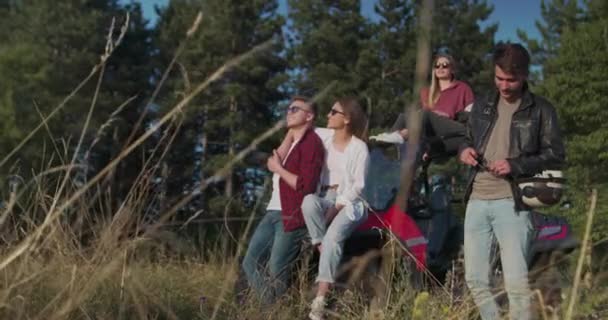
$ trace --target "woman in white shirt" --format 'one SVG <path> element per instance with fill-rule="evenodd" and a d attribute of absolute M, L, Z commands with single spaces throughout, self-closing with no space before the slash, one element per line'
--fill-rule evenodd
<path fill-rule="evenodd" d="M 366 128 L 367 118 L 357 100 L 352 98 L 345 98 L 337 101 L 329 112 L 327 128 L 318 128 L 314 130 L 322 140 L 326 150 L 326 162 L 321 175 L 320 191 L 318 195 L 307 195 L 302 202 L 302 211 L 307 228 L 312 240 L 312 244 L 320 250 L 319 273 L 316 279 L 318 286 L 317 294 L 312 303 L 309 318 L 315 320 L 323 318 L 326 302 L 325 298 L 335 280 L 339 263 L 342 257 L 343 243 L 367 216 L 367 212 L 361 197 L 364 186 L 369 158 L 368 148 L 364 141 Z"/>

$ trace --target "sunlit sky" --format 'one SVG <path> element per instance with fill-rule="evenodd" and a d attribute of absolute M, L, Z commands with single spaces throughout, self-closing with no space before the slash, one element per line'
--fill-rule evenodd
<path fill-rule="evenodd" d="M 500 25 L 496 34 L 496 40 L 505 40 L 518 41 L 516 31 L 518 28 L 526 31 L 532 37 L 540 37 L 535 25 L 535 20 L 540 20 L 540 0 L 490 0 L 489 3 L 494 6 L 494 10 L 487 22 L 482 24 L 483 27 L 496 22 Z M 165 6 L 170 0 L 139 0 L 142 5 L 145 17 L 153 24 L 156 20 L 157 16 L 153 6 Z M 375 0 L 362 0 L 362 11 L 366 16 L 374 17 L 373 5 Z M 279 12 L 285 14 L 287 11 L 287 0 L 279 0 Z"/>

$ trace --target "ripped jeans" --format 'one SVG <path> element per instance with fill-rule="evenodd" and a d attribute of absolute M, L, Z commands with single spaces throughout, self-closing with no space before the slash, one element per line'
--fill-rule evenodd
<path fill-rule="evenodd" d="M 313 245 L 321 244 L 322 247 L 319 262 L 319 272 L 315 282 L 324 281 L 322 282 L 334 283 L 336 279 L 338 267 L 343 254 L 343 246 L 345 241 L 352 233 L 367 217 L 365 206 L 360 200 L 343 207 L 334 218 L 327 226 L 325 214 L 328 208 L 335 205 L 336 193 L 330 190 L 324 197 L 311 194 L 306 196 L 302 203 L 302 213 Z"/>

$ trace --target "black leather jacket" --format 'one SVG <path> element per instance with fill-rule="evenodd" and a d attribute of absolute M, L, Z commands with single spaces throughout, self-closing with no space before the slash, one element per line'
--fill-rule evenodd
<path fill-rule="evenodd" d="M 520 106 L 513 115 L 511 124 L 509 156 L 507 160 L 511 167 L 511 172 L 507 179 L 513 181 L 521 177 L 531 176 L 547 169 L 558 169 L 565 163 L 565 150 L 555 108 L 545 99 L 530 92 L 525 84 Z M 491 132 L 497 119 L 498 92 L 494 92 L 485 99 L 478 99 L 474 104 L 466 126 L 466 136 L 465 141 L 461 146 L 459 152 L 468 147 L 472 147 L 479 153 L 483 154 Z M 468 201 L 477 169 L 473 169 L 469 174 L 465 196 L 465 201 Z M 512 183 L 517 211 L 523 209 L 523 204 L 520 200 L 518 188 Z"/>

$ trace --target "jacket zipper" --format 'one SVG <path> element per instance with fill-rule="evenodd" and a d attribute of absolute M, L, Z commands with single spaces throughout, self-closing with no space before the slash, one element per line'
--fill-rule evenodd
<path fill-rule="evenodd" d="M 488 127 L 484 132 L 483 139 L 482 143 L 480 144 L 480 148 L 483 148 L 483 150 L 476 150 L 476 152 L 479 151 L 478 155 L 484 153 L 485 151 L 486 146 L 489 139 L 489 134 L 494 127 L 498 117 L 497 109 L 495 107 L 493 118 L 491 123 Z M 474 181 L 479 171 L 476 167 L 475 172 L 470 178 L 467 189 L 465 193 L 465 200 L 469 198 L 472 191 Z"/>
<path fill-rule="evenodd" d="M 483 140 L 481 145 L 480 146 L 480 152 L 481 154 L 485 153 L 485 149 L 487 148 L 487 144 L 489 140 L 489 135 L 493 129 L 496 123 L 498 116 L 498 111 L 497 109 L 493 110 L 495 111 L 493 117 L 492 122 L 485 131 L 483 137 L 484 135 L 484 140 Z"/>

